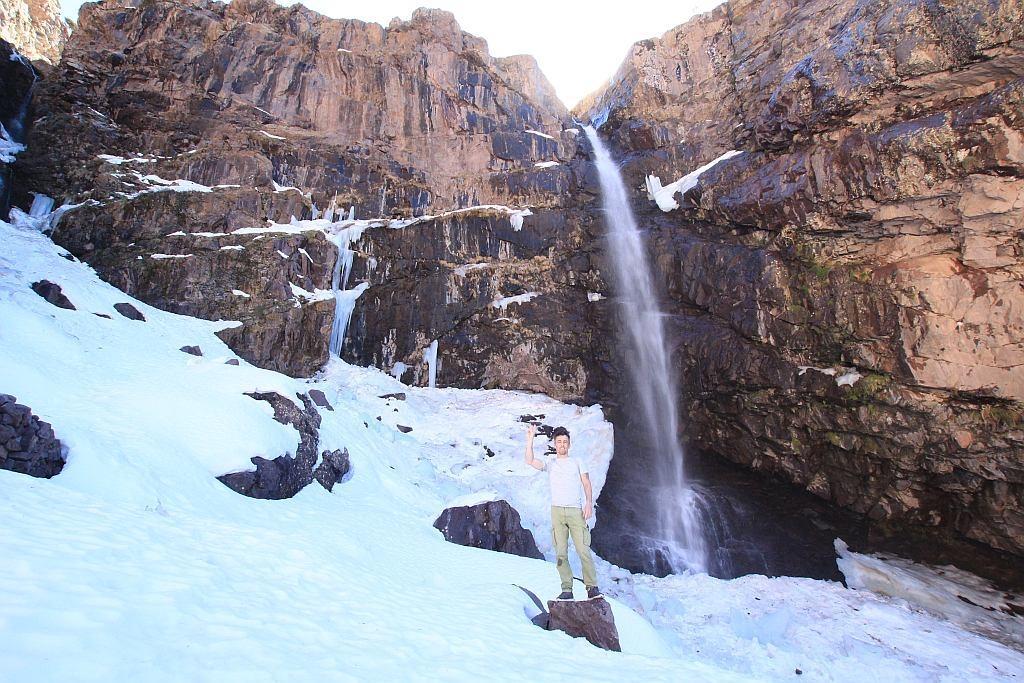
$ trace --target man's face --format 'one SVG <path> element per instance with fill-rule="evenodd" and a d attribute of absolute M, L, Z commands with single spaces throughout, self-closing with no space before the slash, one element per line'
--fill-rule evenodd
<path fill-rule="evenodd" d="M 559 435 L 554 439 L 554 444 L 557 455 L 564 456 L 568 454 L 570 443 L 570 438 L 564 435 Z"/>

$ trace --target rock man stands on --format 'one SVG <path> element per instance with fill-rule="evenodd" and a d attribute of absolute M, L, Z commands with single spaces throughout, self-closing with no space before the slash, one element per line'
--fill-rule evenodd
<path fill-rule="evenodd" d="M 573 600 L 572 586 L 573 576 L 568 560 L 568 536 L 572 536 L 573 543 L 581 561 L 588 599 L 601 595 L 597 585 L 596 572 L 590 548 L 591 535 L 586 520 L 593 515 L 592 488 L 586 464 L 582 461 L 569 456 L 570 438 L 568 430 L 557 426 L 552 435 L 557 458 L 544 460 L 534 457 L 533 444 L 536 427 L 531 423 L 527 430 L 525 462 L 538 470 L 547 470 L 549 475 L 551 502 L 552 536 L 557 558 L 557 567 L 561 582 L 560 600 Z"/>

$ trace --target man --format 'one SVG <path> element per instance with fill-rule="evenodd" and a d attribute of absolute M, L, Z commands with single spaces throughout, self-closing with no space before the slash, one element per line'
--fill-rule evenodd
<path fill-rule="evenodd" d="M 586 520 L 593 515 L 592 488 L 586 464 L 580 460 L 569 456 L 570 438 L 568 430 L 561 426 L 554 429 L 552 435 L 557 457 L 547 463 L 533 456 L 533 443 L 536 427 L 531 423 L 527 429 L 525 462 L 538 470 L 548 470 L 551 500 L 552 536 L 557 556 L 557 568 L 561 582 L 561 592 L 557 600 L 573 600 L 572 586 L 573 576 L 568 560 L 568 538 L 570 534 L 581 561 L 588 599 L 602 595 L 597 585 L 596 572 L 590 549 L 590 532 Z"/>

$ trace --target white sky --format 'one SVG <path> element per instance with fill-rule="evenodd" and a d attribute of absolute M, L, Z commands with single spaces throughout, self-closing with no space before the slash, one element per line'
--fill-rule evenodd
<path fill-rule="evenodd" d="M 613 75 L 634 42 L 660 35 L 695 15 L 721 4 L 722 0 L 634 1 L 617 2 L 608 9 L 599 9 L 603 3 L 569 2 L 562 0 L 517 0 L 492 3 L 487 0 L 380 0 L 355 2 L 346 0 L 306 0 L 303 4 L 328 16 L 376 22 L 386 26 L 395 15 L 407 20 L 416 8 L 422 6 L 439 7 L 452 12 L 464 30 L 487 40 L 492 55 L 532 54 L 564 103 L 570 107 L 600 86 Z M 74 17 L 83 0 L 61 0 L 64 15 Z"/>

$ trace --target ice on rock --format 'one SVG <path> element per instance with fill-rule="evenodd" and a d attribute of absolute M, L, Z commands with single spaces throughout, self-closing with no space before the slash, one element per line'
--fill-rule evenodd
<path fill-rule="evenodd" d="M 525 209 L 521 210 L 514 210 L 509 213 L 510 221 L 513 230 L 518 231 L 522 230 L 524 217 L 533 215 L 531 209 Z"/>
<path fill-rule="evenodd" d="M 646 187 L 649 199 L 654 200 L 662 211 L 667 212 L 679 208 L 679 204 L 673 196 L 677 193 L 681 196 L 694 187 L 702 174 L 722 162 L 728 159 L 743 153 L 739 150 L 731 150 L 695 170 L 672 183 L 663 187 L 659 176 L 651 175 L 646 176 Z"/>
<path fill-rule="evenodd" d="M 932 567 L 887 554 L 866 555 L 850 551 L 846 543 L 837 538 L 834 543 L 838 557 L 837 564 L 851 589 L 868 591 L 904 600 L 915 607 L 947 619 L 968 629 L 1024 650 L 1024 596 L 1017 596 L 995 589 L 990 582 L 952 566 Z"/>
<path fill-rule="evenodd" d="M 14 141 L 9 133 L 0 122 L 0 163 L 13 163 L 16 155 L 26 149 L 25 145 Z"/>
<path fill-rule="evenodd" d="M 424 352 L 423 357 L 424 361 L 428 366 L 428 387 L 432 388 L 436 388 L 436 378 L 437 368 L 438 340 L 434 340 L 427 348 Z"/>
<path fill-rule="evenodd" d="M 522 294 L 514 296 L 499 298 L 492 301 L 490 305 L 503 311 L 510 305 L 525 303 L 531 301 L 542 293 L 538 292 L 527 292 Z"/>

